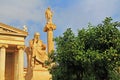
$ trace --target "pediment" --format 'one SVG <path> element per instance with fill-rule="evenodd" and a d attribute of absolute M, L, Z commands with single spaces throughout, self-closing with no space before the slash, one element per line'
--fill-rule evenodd
<path fill-rule="evenodd" d="M 28 34 L 28 32 L 21 30 L 11 26 L 1 23 L 0 24 L 0 34 L 5 35 L 11 35 L 18 36 L 22 36 L 26 37 Z"/>

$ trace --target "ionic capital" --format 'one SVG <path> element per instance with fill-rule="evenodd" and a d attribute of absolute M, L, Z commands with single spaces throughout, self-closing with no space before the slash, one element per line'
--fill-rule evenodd
<path fill-rule="evenodd" d="M 25 46 L 23 45 L 18 45 L 17 48 L 20 49 L 24 50 L 25 48 Z"/>
<path fill-rule="evenodd" d="M 8 45 L 6 44 L 0 44 L 0 48 L 5 47 L 3 48 L 8 48 Z"/>

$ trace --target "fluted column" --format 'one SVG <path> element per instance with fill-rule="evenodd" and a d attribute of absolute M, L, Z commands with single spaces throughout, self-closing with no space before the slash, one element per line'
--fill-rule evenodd
<path fill-rule="evenodd" d="M 14 80 L 18 80 L 18 53 L 16 49 L 15 52 L 15 58 L 14 62 L 15 60 L 14 65 Z"/>
<path fill-rule="evenodd" d="M 9 46 L 5 44 L 0 44 L 0 80 L 5 80 L 5 62 L 6 52 L 6 48 Z"/>
<path fill-rule="evenodd" d="M 24 72 L 23 73 L 24 69 L 24 60 L 23 62 L 24 58 L 24 54 L 23 56 L 24 52 L 24 46 L 17 46 L 18 50 L 18 79 L 16 80 L 24 80 L 24 76 L 23 74 Z"/>

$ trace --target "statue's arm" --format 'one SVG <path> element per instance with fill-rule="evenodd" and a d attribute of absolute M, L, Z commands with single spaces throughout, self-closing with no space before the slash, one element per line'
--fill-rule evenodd
<path fill-rule="evenodd" d="M 46 50 L 46 45 L 44 44 L 42 44 L 42 50 Z"/>
<path fill-rule="evenodd" d="M 42 45 L 41 43 L 42 50 L 46 50 L 46 46 L 41 40 Z"/>
<path fill-rule="evenodd" d="M 30 51 L 31 51 L 33 47 L 33 41 L 31 40 L 29 41 L 29 45 Z"/>

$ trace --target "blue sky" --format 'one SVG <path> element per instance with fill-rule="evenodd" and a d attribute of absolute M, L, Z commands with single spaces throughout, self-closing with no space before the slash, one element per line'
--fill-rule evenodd
<path fill-rule="evenodd" d="M 89 22 L 93 24 L 93 25 L 97 25 L 97 24 L 102 22 L 102 19 L 103 21 L 105 17 L 112 17 L 114 21 L 120 21 L 120 4 L 119 6 L 120 0 L 0 0 L 0 22 L 13 26 L 17 28 L 22 29 L 24 24 L 25 25 L 28 27 L 28 32 L 29 34 L 27 38 L 26 39 L 26 45 L 28 45 L 28 41 L 33 38 L 33 36 L 35 32 L 39 32 L 41 34 L 41 38 L 45 44 L 47 41 L 47 36 L 45 32 L 43 32 L 43 29 L 46 23 L 45 16 L 45 9 L 46 11 L 47 7 L 51 7 L 52 10 L 54 14 L 53 17 L 53 21 L 55 25 L 56 23 L 57 28 L 54 32 L 54 36 L 56 37 L 62 35 L 62 34 L 66 29 L 70 27 L 75 32 L 77 32 L 77 29 L 86 28 Z"/>
<path fill-rule="evenodd" d="M 46 22 L 44 13 L 47 7 L 51 7 L 52 10 L 54 14 L 53 16 L 53 20 L 54 24 L 56 24 L 57 28 L 54 32 L 54 35 L 55 37 L 61 35 L 68 27 L 72 28 L 74 32 L 77 32 L 77 29 L 86 28 L 88 23 L 90 22 L 91 23 L 94 25 L 101 23 L 102 19 L 103 21 L 105 17 L 111 17 L 115 20 L 113 21 L 120 21 L 120 4 L 119 6 L 120 0 L 0 0 L 0 22 L 2 22 L 4 23 L 18 28 L 21 29 L 23 28 L 23 25 L 27 25 L 29 34 L 27 38 L 26 39 L 26 45 L 28 45 L 27 41 L 28 42 L 32 37 L 33 39 L 33 34 L 36 32 L 40 32 L 41 36 L 41 38 L 46 44 L 46 33 L 42 31 L 44 27 Z"/>

